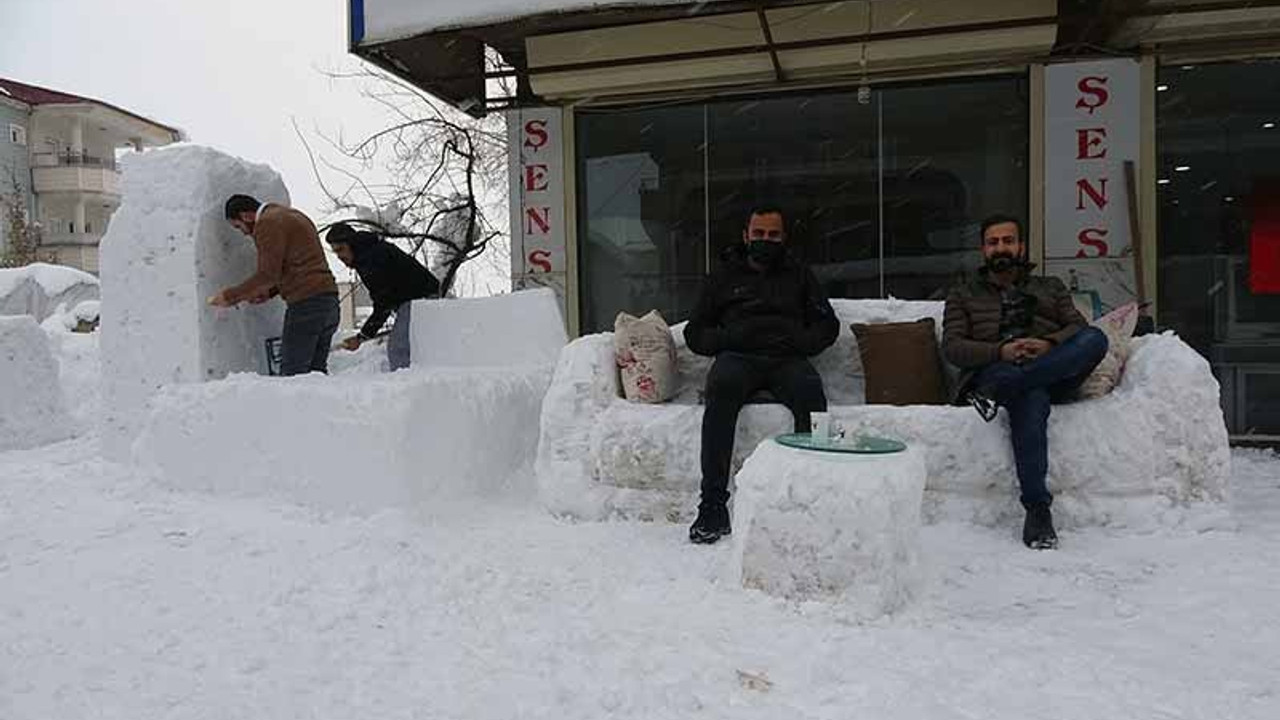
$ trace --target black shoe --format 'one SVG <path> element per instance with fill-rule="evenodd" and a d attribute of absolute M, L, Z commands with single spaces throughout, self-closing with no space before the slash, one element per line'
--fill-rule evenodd
<path fill-rule="evenodd" d="M 1058 539 L 1053 524 L 1051 511 L 1048 504 L 1036 504 L 1028 507 L 1024 524 L 1023 535 L 1024 544 L 1029 548 L 1039 550 L 1049 550 L 1058 548 Z"/>
<path fill-rule="evenodd" d="M 975 390 L 969 392 L 965 395 L 965 399 L 979 414 L 985 422 L 991 422 L 997 417 L 998 411 L 998 405 L 995 400 L 984 393 Z"/>
<path fill-rule="evenodd" d="M 699 506 L 698 516 L 689 530 L 689 540 L 695 544 L 713 544 L 723 537 L 731 534 L 730 516 L 725 504 L 704 504 Z"/>

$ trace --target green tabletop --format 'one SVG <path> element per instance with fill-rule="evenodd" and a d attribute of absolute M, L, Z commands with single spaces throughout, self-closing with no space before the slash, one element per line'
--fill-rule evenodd
<path fill-rule="evenodd" d="M 807 433 L 792 433 L 780 435 L 775 438 L 778 443 L 785 446 L 804 450 L 851 454 L 887 454 L 903 452 L 907 447 L 903 442 L 893 439 L 862 435 L 845 438 L 818 439 Z"/>

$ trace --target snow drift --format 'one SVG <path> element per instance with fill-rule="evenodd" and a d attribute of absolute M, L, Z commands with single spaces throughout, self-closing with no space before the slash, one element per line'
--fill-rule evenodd
<path fill-rule="evenodd" d="M 72 423 L 67 413 L 57 362 L 52 354 L 46 334 L 30 316 L 5 317 L 0 316 L 0 451 L 29 448 L 65 439 L 72 435 Z"/>
<path fill-rule="evenodd" d="M 82 302 L 99 299 L 99 280 L 92 275 L 70 267 L 38 263 L 17 268 L 0 268 L 0 315 L 31 315 L 39 322 L 44 321 L 61 306 L 73 307 Z"/>

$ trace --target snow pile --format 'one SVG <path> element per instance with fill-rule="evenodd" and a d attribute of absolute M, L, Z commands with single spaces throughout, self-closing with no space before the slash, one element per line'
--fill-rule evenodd
<path fill-rule="evenodd" d="M 77 303 L 69 312 L 65 305 L 59 305 L 56 310 L 42 321 L 41 324 L 47 331 L 54 328 L 71 332 L 87 326 L 96 327 L 100 317 L 100 300 L 88 300 Z"/>
<path fill-rule="evenodd" d="M 233 372 L 266 371 L 265 340 L 280 334 L 284 305 L 278 300 L 256 306 L 214 310 L 205 300 L 223 287 L 245 280 L 257 268 L 254 243 L 234 230 L 224 219 L 223 205 L 232 193 L 250 194 L 265 202 L 288 203 L 288 194 L 278 174 L 266 166 L 252 164 L 207 148 L 185 145 L 129 155 L 123 159 L 123 202 L 112 218 L 100 248 L 103 285 L 102 346 L 104 453 L 122 460 L 145 417 L 148 399 L 163 385 L 214 380 Z"/>
<path fill-rule="evenodd" d="M 429 373 L 417 370 L 372 376 L 269 378 L 240 374 L 219 382 L 171 385 L 156 396 L 152 413 L 136 445 L 134 463 L 171 486 L 226 495 L 268 495 L 329 511 L 364 513 L 387 508 L 431 508 L 438 503 L 457 499 L 533 493 L 510 484 L 536 451 L 537 425 L 541 399 L 550 380 L 550 368 L 534 366 L 484 369 L 432 369 Z"/>
<path fill-rule="evenodd" d="M 567 340 L 564 323 L 555 294 L 551 289 L 542 288 L 487 298 L 415 301 L 412 309 L 411 340 L 411 362 L 414 367 L 484 367 L 526 364 L 543 364 L 553 366 Z"/>
<path fill-rule="evenodd" d="M 1049 485 L 1056 495 L 1055 513 L 1064 525 L 1122 525 L 1134 527 L 1181 522 L 1186 505 L 1202 501 L 1218 505 L 1226 498 L 1229 457 L 1226 430 L 1218 399 L 1218 385 L 1203 357 L 1172 334 L 1138 338 L 1119 387 L 1103 398 L 1054 408 L 1049 427 Z M 702 407 L 694 404 L 636 405 L 620 398 L 611 334 L 582 337 L 566 347 L 544 404 L 537 466 L 540 496 L 551 512 L 587 519 L 610 517 L 688 520 L 696 505 L 701 472 L 699 456 Z M 831 394 L 831 414 L 850 431 L 899 438 L 920 449 L 929 468 L 924 511 L 929 522 L 951 519 L 988 525 L 1007 523 L 1021 515 L 1006 415 L 987 425 L 968 407 L 865 405 Z M 737 469 L 759 441 L 792 428 L 790 413 L 778 404 L 745 407 L 737 426 L 733 465 Z M 840 368 L 821 356 L 816 363 L 828 388 L 845 383 L 857 372 L 851 351 Z M 703 375 L 682 365 L 683 380 L 700 388 Z M 904 314 L 932 304 L 940 314 L 943 303 L 910 303 Z M 847 302 L 834 304 L 846 326 Z"/>
<path fill-rule="evenodd" d="M 99 296 L 99 281 L 94 276 L 74 268 L 39 263 L 16 268 L 0 268 L 0 315 L 31 315 L 40 323 L 51 315 L 60 305 L 72 306 L 83 301 L 96 300 Z"/>
<path fill-rule="evenodd" d="M 82 321 L 89 322 L 97 319 L 97 301 L 85 301 L 69 312 L 60 312 L 50 316 L 41 325 L 48 338 L 50 349 L 57 359 L 60 380 L 69 413 L 78 434 L 93 431 L 101 420 L 101 375 L 99 357 L 99 333 L 75 331 Z"/>
<path fill-rule="evenodd" d="M 792 599 L 840 599 L 856 616 L 869 619 L 900 610 L 911 597 L 918 578 L 920 511 L 926 471 L 921 454 L 913 449 L 886 456 L 865 456 L 797 450 L 766 440 L 749 458 L 736 478 L 738 490 L 733 509 L 734 550 L 730 573 L 745 586 Z"/>
<path fill-rule="evenodd" d="M 57 362 L 51 352 L 46 335 L 31 317 L 24 316 L 8 317 L 0 316 L 0 451 L 29 448 L 69 438 L 72 433 L 71 421 L 66 411 Z"/>

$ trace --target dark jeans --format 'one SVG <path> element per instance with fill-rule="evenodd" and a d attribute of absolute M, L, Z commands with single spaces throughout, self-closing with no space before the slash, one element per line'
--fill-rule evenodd
<path fill-rule="evenodd" d="M 1021 501 L 1024 506 L 1052 503 L 1052 497 L 1046 485 L 1047 467 L 1047 424 L 1052 404 L 1072 401 L 1079 387 L 1106 354 L 1108 343 L 1106 335 L 1095 327 L 1089 327 L 1079 332 L 1038 359 L 1024 365 L 999 362 L 983 368 L 974 379 L 972 387 L 995 400 L 1008 411 L 1017 473 L 1021 489 Z"/>
<path fill-rule="evenodd" d="M 708 374 L 705 390 L 705 407 L 702 424 L 701 462 L 703 475 L 701 489 L 703 504 L 723 504 L 729 499 L 728 487 L 735 430 L 739 412 L 751 397 L 761 390 L 768 390 L 792 411 L 796 432 L 808 432 L 810 428 L 809 412 L 826 411 L 827 404 L 821 377 L 809 361 L 802 357 L 777 358 L 726 352 L 717 356 Z"/>
<path fill-rule="evenodd" d="M 327 293 L 306 298 L 287 306 L 284 320 L 281 344 L 281 376 L 289 376 L 316 372 L 327 373 L 327 362 L 332 340 L 340 321 L 340 311 L 337 293 Z"/>

